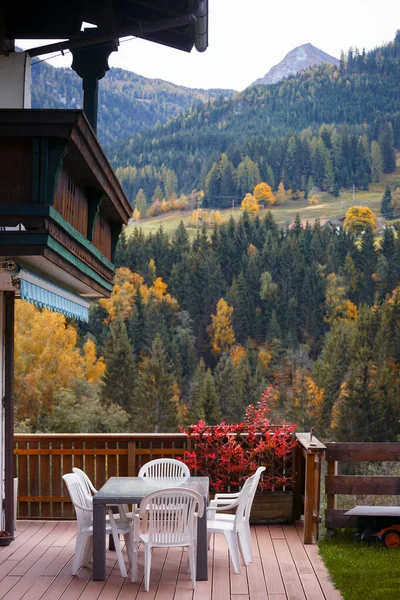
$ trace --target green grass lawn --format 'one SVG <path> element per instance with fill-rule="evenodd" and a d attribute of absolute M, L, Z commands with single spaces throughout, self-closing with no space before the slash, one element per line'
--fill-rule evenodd
<path fill-rule="evenodd" d="M 322 539 L 319 545 L 320 553 L 328 569 L 333 582 L 343 595 L 344 600 L 400 600 L 400 549 L 388 549 L 382 545 L 369 545 L 354 540 L 354 531 L 336 532 L 335 537 Z"/>

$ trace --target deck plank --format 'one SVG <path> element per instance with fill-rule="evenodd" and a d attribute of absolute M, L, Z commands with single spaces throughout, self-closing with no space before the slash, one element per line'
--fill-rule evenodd
<path fill-rule="evenodd" d="M 196 589 L 194 593 L 193 600 L 211 600 L 212 594 L 212 586 L 214 570 L 214 536 L 211 536 L 210 543 L 210 547 L 208 553 L 208 581 L 196 581 Z"/>
<path fill-rule="evenodd" d="M 269 529 L 271 537 L 272 540 L 279 539 L 285 539 L 285 537 L 282 526 L 280 525 L 269 525 Z"/>
<path fill-rule="evenodd" d="M 24 560 L 19 560 L 18 564 L 10 574 L 11 575 L 24 576 L 26 573 L 48 549 L 60 537 L 67 527 L 67 523 L 57 523 L 50 533 L 41 540 L 24 558 Z M 59 553 L 63 547 L 58 546 L 52 546 L 55 548 L 59 548 Z M 16 559 L 16 555 L 14 555 L 13 559 Z"/>
<path fill-rule="evenodd" d="M 287 539 L 275 539 L 273 543 L 277 558 L 279 563 L 286 594 L 288 600 L 307 600 L 298 574 L 286 540 Z"/>
<path fill-rule="evenodd" d="M 302 543 L 295 528 L 291 525 L 283 525 L 283 531 L 289 548 L 297 570 L 299 574 L 305 574 L 309 575 L 314 573 L 313 567 L 305 550 L 305 547 Z"/>
<path fill-rule="evenodd" d="M 148 599 L 153 600 L 156 595 L 167 555 L 167 549 L 156 549 L 153 553 L 151 566 L 150 583 L 149 592 L 145 592 L 143 578 L 137 595 L 137 600 L 144 600 Z M 143 554 L 139 552 L 139 565 L 143 563 Z M 138 568 L 138 572 L 143 573 L 143 565 L 140 571 Z"/>
<path fill-rule="evenodd" d="M 54 581 L 55 577 L 44 576 L 40 576 L 33 585 L 26 593 L 23 597 L 23 600 L 40 600 L 43 595 Z"/>
<path fill-rule="evenodd" d="M 212 586 L 212 598 L 216 600 L 230 600 L 230 559 L 226 542 L 224 536 L 220 534 L 213 534 L 214 540 L 214 570 Z"/>
<path fill-rule="evenodd" d="M 264 577 L 263 568 L 260 556 L 255 528 L 251 527 L 251 532 L 254 562 L 249 564 L 246 569 L 248 577 L 249 594 L 252 600 L 265 600 L 268 596 L 265 578 Z"/>
<path fill-rule="evenodd" d="M 7 576 L 2 580 L 0 591 L 0 599 L 4 598 L 7 593 L 19 582 L 20 578 L 21 577 L 17 577 Z"/>
<path fill-rule="evenodd" d="M 14 541 L 8 546 L 2 548 L 0 555 L 0 564 L 11 557 L 15 560 L 19 560 L 18 557 L 14 559 L 13 555 L 22 547 L 25 548 L 32 538 L 39 533 L 44 526 L 46 522 L 34 522 Z M 36 543 L 34 540 L 33 545 Z"/>
<path fill-rule="evenodd" d="M 10 546 L 0 548 L 0 600 L 91 600 L 343 600 L 339 591 L 333 586 L 316 544 L 304 546 L 302 542 L 302 524 L 290 525 L 256 526 L 251 528 L 254 562 L 246 567 L 242 566 L 242 573 L 238 575 L 234 573 L 224 536 L 218 535 L 212 536 L 208 557 L 209 581 L 196 582 L 196 591 L 191 590 L 190 574 L 186 572 L 187 554 L 180 549 L 154 549 L 153 555 L 149 593 L 144 592 L 143 579 L 143 549 L 139 550 L 138 582 L 134 584 L 130 581 L 130 570 L 126 579 L 121 577 L 115 552 L 106 551 L 106 580 L 101 582 L 92 581 L 92 565 L 80 569 L 76 577 L 70 576 L 76 540 L 76 523 L 68 521 L 27 521 L 17 525 L 18 534 Z M 122 550 L 127 564 L 126 549 Z"/>
<path fill-rule="evenodd" d="M 266 581 L 267 591 L 270 596 L 284 596 L 286 599 L 284 585 L 281 573 L 272 540 L 269 528 L 264 526 L 256 526 L 256 535 L 258 543 L 261 560 Z"/>
<path fill-rule="evenodd" d="M 7 600 L 19 600 L 24 596 L 37 580 L 49 564 L 62 549 L 58 547 L 50 547 L 40 557 L 19 580 L 17 584 L 3 597 Z"/>

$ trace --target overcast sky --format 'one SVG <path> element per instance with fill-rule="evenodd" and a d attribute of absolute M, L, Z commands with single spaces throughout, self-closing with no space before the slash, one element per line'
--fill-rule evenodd
<path fill-rule="evenodd" d="M 319 0 L 277 0 L 209 0 L 209 46 L 205 53 L 198 53 L 195 49 L 189 54 L 138 39 L 129 40 L 120 44 L 119 50 L 110 56 L 110 66 L 120 67 L 150 78 L 158 78 L 191 88 L 227 88 L 242 90 L 280 61 L 293 48 L 309 42 L 331 55 L 339 58 L 341 49 L 346 50 L 351 46 L 368 50 L 394 39 L 395 31 L 400 28 L 400 0 L 336 0 L 330 3 Z M 71 66 L 71 54 L 61 57 L 48 61 L 55 66 Z M 42 43 L 24 40 L 16 42 L 25 49 Z"/>

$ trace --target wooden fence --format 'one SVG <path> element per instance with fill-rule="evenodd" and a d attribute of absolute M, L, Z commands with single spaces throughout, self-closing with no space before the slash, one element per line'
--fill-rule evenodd
<path fill-rule="evenodd" d="M 161 457 L 172 458 L 183 455 L 184 451 L 191 449 L 191 439 L 182 433 L 175 434 L 14 434 L 14 447 L 15 474 L 18 478 L 18 519 L 53 519 L 74 518 L 74 513 L 70 500 L 63 485 L 62 475 L 71 471 L 74 466 L 83 469 L 93 482 L 96 488 L 100 488 L 110 476 L 136 476 L 141 466 L 150 460 Z M 295 485 L 275 486 L 275 504 L 281 502 L 283 497 L 285 502 L 285 514 L 292 515 L 292 519 L 298 519 L 304 512 L 305 520 L 305 543 L 312 543 L 313 534 L 318 535 L 319 514 L 320 466 L 325 447 L 315 437 L 311 442 L 309 434 L 296 434 L 298 444 L 287 456 L 274 459 L 273 468 L 274 474 L 279 477 L 286 476 L 295 478 Z M 277 507 L 276 513 L 281 514 Z"/>
<path fill-rule="evenodd" d="M 86 472 L 98 489 L 112 476 L 136 476 L 142 464 L 155 458 L 172 458 L 183 455 L 184 451 L 190 447 L 190 439 L 184 434 L 177 434 L 47 434 L 15 434 L 14 439 L 15 472 L 18 479 L 18 518 L 57 519 L 74 517 L 73 508 L 63 486 L 62 475 L 71 471 L 73 467 L 78 467 Z"/>
<path fill-rule="evenodd" d="M 400 443 L 394 442 L 386 443 L 339 442 L 326 444 L 327 474 L 325 480 L 325 486 L 327 497 L 327 508 L 325 512 L 325 523 L 328 530 L 332 530 L 343 527 L 358 527 L 358 517 L 348 517 L 344 515 L 345 510 L 337 509 L 337 494 L 350 495 L 356 494 L 363 495 L 400 495 L 400 477 L 386 476 L 344 475 L 339 474 L 339 462 L 374 462 L 389 461 L 396 462 L 400 460 Z"/>

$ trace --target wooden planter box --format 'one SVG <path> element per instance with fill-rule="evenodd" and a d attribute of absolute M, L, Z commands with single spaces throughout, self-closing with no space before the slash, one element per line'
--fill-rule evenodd
<path fill-rule="evenodd" d="M 293 521 L 293 492 L 261 492 L 256 494 L 253 503 L 250 519 L 250 523 L 284 523 Z"/>
<path fill-rule="evenodd" d="M 279 523 L 287 523 L 293 521 L 293 492 L 258 492 L 254 499 L 250 518 L 250 522 L 254 524 Z M 234 508 L 230 511 L 225 511 L 227 512 L 234 513 Z"/>

